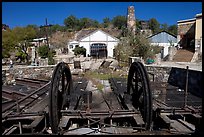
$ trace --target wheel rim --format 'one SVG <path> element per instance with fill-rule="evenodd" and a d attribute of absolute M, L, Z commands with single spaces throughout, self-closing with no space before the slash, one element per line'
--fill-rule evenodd
<path fill-rule="evenodd" d="M 147 72 L 145 68 L 142 63 L 138 62 L 133 62 L 130 67 L 128 77 L 127 89 L 127 93 L 131 95 L 132 97 L 132 104 L 134 107 L 136 109 L 140 111 L 142 116 L 145 123 L 145 127 L 146 129 L 150 129 L 152 120 L 152 97 L 150 89 L 149 80 Z"/>
<path fill-rule="evenodd" d="M 69 101 L 68 97 L 70 94 L 72 83 L 72 79 L 70 70 L 67 64 L 63 62 L 61 62 L 56 66 L 52 76 L 51 83 L 51 85 L 49 93 L 49 117 L 51 129 L 54 134 L 57 134 L 58 132 L 58 127 L 61 117 L 61 115 L 60 110 L 65 109 L 65 107 L 69 108 Z"/>

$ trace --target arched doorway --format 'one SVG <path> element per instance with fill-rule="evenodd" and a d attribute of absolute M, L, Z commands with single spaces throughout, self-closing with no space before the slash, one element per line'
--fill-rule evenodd
<path fill-rule="evenodd" d="M 107 57 L 107 45 L 103 43 L 93 43 L 92 45 L 91 43 L 90 50 L 90 56 L 94 57 L 95 58 L 102 58 Z"/>

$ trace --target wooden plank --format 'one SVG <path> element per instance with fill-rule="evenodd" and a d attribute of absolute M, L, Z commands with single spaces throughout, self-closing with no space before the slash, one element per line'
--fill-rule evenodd
<path fill-rule="evenodd" d="M 177 131 L 181 133 L 192 133 L 192 131 L 181 123 L 176 120 L 171 120 L 172 123 L 169 125 Z"/>
<path fill-rule="evenodd" d="M 161 108 L 155 103 L 153 103 L 153 111 L 155 111 L 159 108 Z"/>
<path fill-rule="evenodd" d="M 160 115 L 160 116 L 164 121 L 164 122 L 168 124 L 172 123 L 170 118 L 166 115 Z"/>
<path fill-rule="evenodd" d="M 140 125 L 144 125 L 145 124 L 141 115 L 137 114 L 133 114 L 133 117 L 137 124 Z"/>
<path fill-rule="evenodd" d="M 16 126 L 12 126 L 12 127 L 7 130 L 9 131 L 5 131 L 2 135 L 9 135 L 14 132 L 17 128 Z"/>
<path fill-rule="evenodd" d="M 166 115 L 159 115 L 161 119 L 165 122 L 168 128 L 169 130 L 170 128 L 171 123 L 172 123 L 170 118 Z"/>
<path fill-rule="evenodd" d="M 195 131 L 195 125 L 192 124 L 187 122 L 188 121 L 184 121 L 181 119 L 179 119 L 177 120 L 186 126 L 193 131 Z"/>
<path fill-rule="evenodd" d="M 44 116 L 38 116 L 38 117 L 34 119 L 35 120 L 31 123 L 30 127 L 33 128 L 37 127 L 39 124 L 44 118 Z"/>
<path fill-rule="evenodd" d="M 144 125 L 145 124 L 141 115 L 142 114 L 133 114 L 133 117 L 137 124 L 140 125 Z M 132 110 L 136 111 L 132 104 L 126 104 L 129 110 Z"/>
<path fill-rule="evenodd" d="M 201 115 L 195 114 L 191 114 L 197 119 L 201 119 L 203 117 Z"/>
<path fill-rule="evenodd" d="M 66 127 L 69 121 L 70 117 L 68 116 L 62 116 L 62 119 L 59 125 L 59 127 L 64 128 Z"/>
<path fill-rule="evenodd" d="M 49 96 L 47 95 L 46 97 L 37 103 L 26 111 L 27 112 L 36 112 L 45 111 L 45 109 L 48 105 L 49 100 Z"/>

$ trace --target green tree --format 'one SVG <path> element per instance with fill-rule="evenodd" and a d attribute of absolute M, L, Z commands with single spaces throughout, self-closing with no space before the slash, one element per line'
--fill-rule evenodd
<path fill-rule="evenodd" d="M 153 34 L 159 32 L 160 30 L 160 24 L 155 18 L 151 18 L 149 21 L 149 26 L 153 33 Z"/>
<path fill-rule="evenodd" d="M 173 33 L 171 34 L 177 35 L 177 25 L 172 25 L 168 27 L 168 32 Z"/>
<path fill-rule="evenodd" d="M 10 53 L 13 51 L 15 51 L 15 46 L 17 45 L 17 41 L 15 36 L 13 32 L 10 30 L 6 30 L 8 31 L 2 31 L 2 58 L 6 58 L 10 57 Z"/>
<path fill-rule="evenodd" d="M 126 16 L 117 16 L 113 18 L 112 21 L 113 26 L 119 29 L 123 28 L 121 27 L 126 27 L 127 25 L 127 20 Z"/>
<path fill-rule="evenodd" d="M 32 40 L 32 39 L 36 38 L 36 32 L 32 27 L 28 26 L 26 27 L 17 27 L 12 30 L 15 36 L 17 43 L 15 48 L 16 48 L 18 52 L 21 52 L 17 55 L 22 55 L 22 57 L 23 59 L 25 55 L 26 62 L 28 65 L 29 61 L 29 56 L 27 52 L 28 51 L 27 49 L 31 46 L 33 45 L 30 43 Z"/>
<path fill-rule="evenodd" d="M 70 16 L 64 19 L 64 24 L 67 28 L 68 29 L 74 31 L 78 29 L 79 22 L 79 18 L 78 20 L 74 15 L 70 15 Z"/>
<path fill-rule="evenodd" d="M 91 20 L 91 27 L 95 28 L 99 28 L 100 25 L 98 21 L 96 20 Z"/>
<path fill-rule="evenodd" d="M 103 26 L 105 28 L 107 28 L 111 23 L 111 22 L 110 18 L 107 17 L 103 19 L 102 27 Z"/>
<path fill-rule="evenodd" d="M 135 35 L 132 35 L 130 34 L 126 37 L 122 38 L 118 45 L 116 46 L 115 51 L 115 56 L 118 61 L 121 61 L 128 62 L 128 58 L 131 56 L 143 57 L 141 58 L 145 59 L 148 58 L 148 57 L 153 55 L 151 54 L 150 53 L 150 44 L 148 40 L 143 36 L 139 34 Z"/>
<path fill-rule="evenodd" d="M 66 26 L 61 26 L 58 24 L 54 24 L 56 25 L 52 25 L 50 28 L 51 34 L 52 34 L 58 31 L 64 32 L 68 29 L 67 28 Z"/>
<path fill-rule="evenodd" d="M 80 29 L 89 28 L 91 27 L 91 22 L 92 24 L 91 19 L 87 18 L 81 18 L 79 22 L 81 23 L 79 23 Z"/>
<path fill-rule="evenodd" d="M 164 31 L 168 31 L 168 24 L 164 23 L 165 24 L 161 24 L 161 30 Z"/>

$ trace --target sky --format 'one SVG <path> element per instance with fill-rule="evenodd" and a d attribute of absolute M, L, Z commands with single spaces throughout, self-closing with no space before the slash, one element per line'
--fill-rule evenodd
<path fill-rule="evenodd" d="M 178 20 L 182 20 L 194 18 L 197 13 L 202 13 L 202 2 L 2 2 L 2 23 L 8 25 L 11 29 L 17 26 L 24 27 L 30 24 L 36 25 L 38 26 L 45 25 L 45 18 L 47 18 L 48 24 L 56 24 L 63 25 L 64 19 L 71 15 L 73 15 L 79 19 L 86 17 L 91 19 L 96 20 L 100 23 L 102 23 L 104 18 L 109 17 L 107 18 L 113 19 L 113 17 L 120 15 L 127 16 L 127 10 L 128 6 L 134 6 L 135 10 L 135 15 L 136 19 L 143 20 L 148 20 L 154 17 L 161 24 L 176 25 Z"/>

